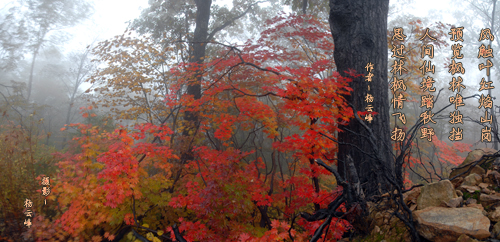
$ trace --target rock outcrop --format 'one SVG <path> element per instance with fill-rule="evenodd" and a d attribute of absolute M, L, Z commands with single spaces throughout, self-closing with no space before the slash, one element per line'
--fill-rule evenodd
<path fill-rule="evenodd" d="M 429 184 L 422 187 L 420 195 L 417 200 L 417 209 L 424 209 L 430 207 L 434 207 L 439 206 L 443 203 L 450 201 L 450 199 L 456 198 L 458 197 L 456 193 L 452 183 L 448 180 L 443 180 L 438 182 Z"/>
<path fill-rule="evenodd" d="M 428 208 L 414 212 L 415 218 L 418 224 L 417 229 L 420 235 L 429 240 L 437 242 L 455 242 L 463 233 L 477 239 L 485 239 L 490 237 L 489 226 L 490 228 L 490 220 L 485 216 L 483 214 L 480 209 L 467 207 L 457 208 L 429 207 Z"/>
<path fill-rule="evenodd" d="M 469 153 L 465 160 L 463 161 L 461 165 L 459 165 L 459 169 L 456 169 L 451 172 L 450 177 L 451 178 L 452 178 L 468 170 L 471 164 L 479 160 L 484 155 L 490 155 L 495 154 L 496 150 L 489 148 L 484 148 L 482 149 L 477 149 Z M 470 174 L 475 174 L 482 175 L 486 173 L 485 169 L 479 166 L 485 162 L 483 161 L 479 163 L 468 172 L 462 175 L 461 176 L 461 177 L 465 177 L 469 175 Z"/>
<path fill-rule="evenodd" d="M 482 182 L 482 176 L 474 173 L 465 177 L 463 183 L 460 185 L 465 186 L 475 186 Z"/>
<path fill-rule="evenodd" d="M 493 158 L 481 159 L 483 155 L 493 155 L 496 151 L 492 149 L 477 149 L 469 153 L 467 157 L 461 165 L 450 174 L 450 179 L 470 169 L 469 171 L 451 180 L 443 180 L 425 185 L 403 193 L 403 201 L 412 212 L 417 231 L 419 235 L 430 241 L 441 242 L 458 242 L 500 241 L 500 162 L 493 162 Z M 376 206 L 372 204 L 370 211 L 373 218 L 372 227 L 377 228 L 372 231 L 373 238 L 397 238 L 396 241 L 409 241 L 411 236 L 405 225 L 393 215 L 395 204 L 390 200 L 383 206 Z"/>

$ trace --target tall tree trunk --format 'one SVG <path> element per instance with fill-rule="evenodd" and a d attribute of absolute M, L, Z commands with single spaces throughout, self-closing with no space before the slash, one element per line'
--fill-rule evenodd
<path fill-rule="evenodd" d="M 187 95 L 192 95 L 195 100 L 201 99 L 201 83 L 203 72 L 201 65 L 203 64 L 206 51 L 206 47 L 208 38 L 208 30 L 212 0 L 194 0 L 197 8 L 195 23 L 196 25 L 192 41 L 190 45 L 191 47 L 189 63 L 193 66 L 198 66 L 192 76 L 190 74 L 187 89 Z M 194 136 L 196 133 L 199 122 L 199 118 L 197 113 L 192 111 L 186 111 L 184 117 L 185 127 L 182 133 L 183 140 L 179 143 L 181 146 L 181 163 L 175 172 L 174 183 L 180 178 L 184 163 L 194 158 L 191 148 L 193 146 Z M 173 184 L 169 192 L 173 192 L 174 186 Z"/>
<path fill-rule="evenodd" d="M 46 131 L 47 131 L 46 138 L 45 146 L 46 145 L 48 146 L 49 144 L 49 140 L 51 136 L 51 122 L 52 118 L 53 117 L 49 116 L 48 121 L 49 121 L 48 123 L 48 127 Z"/>
<path fill-rule="evenodd" d="M 32 90 L 33 77 L 35 64 L 36 60 L 41 44 L 37 44 L 37 45 L 33 53 L 33 55 L 30 70 L 30 74 L 29 78 L 28 87 L 27 99 L 29 102 L 31 94 Z"/>
<path fill-rule="evenodd" d="M 33 55 L 32 60 L 28 85 L 28 89 L 27 100 L 29 101 L 31 96 L 33 80 L 34 69 L 36 61 L 37 56 L 44 41 L 45 36 L 48 32 L 47 28 L 41 27 L 40 25 L 37 35 L 37 41 L 34 47 Z"/>
<path fill-rule="evenodd" d="M 194 99 L 196 100 L 201 98 L 201 88 L 202 72 L 201 65 L 203 64 L 205 55 L 208 35 L 208 28 L 210 16 L 210 9 L 212 2 L 211 0 L 195 0 L 197 9 L 196 20 L 196 25 L 191 45 L 192 50 L 189 61 L 193 66 L 199 65 L 200 68 L 196 68 L 194 75 L 190 77 L 187 88 L 187 95 L 193 95 Z M 190 132 L 194 131 L 199 121 L 198 115 L 194 112 L 190 111 L 186 112 L 185 121 L 187 121 L 187 127 L 184 131 L 184 136 L 188 136 Z"/>
<path fill-rule="evenodd" d="M 80 57 L 78 65 L 78 69 L 76 75 L 75 81 L 69 102 L 66 115 L 65 124 L 68 125 L 70 124 L 71 113 L 74 105 L 75 99 L 76 99 L 79 88 L 84 80 L 84 78 L 88 72 L 87 73 L 84 69 L 87 58 L 89 51 L 88 48 Z M 65 136 L 62 141 L 61 148 L 62 150 L 66 145 L 66 143 L 67 137 Z"/>
<path fill-rule="evenodd" d="M 210 9 L 212 2 L 211 0 L 195 0 L 197 8 L 196 22 L 196 26 L 191 46 L 192 46 L 192 51 L 189 63 L 201 65 L 205 57 L 208 33 L 208 28 L 210 16 Z M 189 83 L 187 90 L 187 95 L 193 95 L 195 99 L 201 98 L 201 89 L 202 71 L 201 69 L 197 69 L 194 77 Z"/>
<path fill-rule="evenodd" d="M 374 64 L 372 83 L 366 82 L 364 77 L 353 78 L 350 86 L 353 90 L 352 95 L 345 98 L 354 107 L 355 111 L 364 111 L 367 104 L 364 99 L 367 93 L 374 95 L 373 111 L 378 113 L 371 123 L 365 122 L 373 131 L 376 137 L 380 137 L 379 148 L 383 153 L 384 167 L 377 167 L 368 154 L 373 153 L 372 146 L 361 136 L 367 132 L 358 121 L 352 120 L 348 125 L 343 127 L 345 131 L 338 134 L 338 141 L 352 145 L 339 145 L 338 166 L 341 176 L 348 179 L 346 161 L 348 156 L 352 157 L 359 176 L 362 180 L 363 188 L 367 197 L 381 191 L 386 192 L 390 187 L 388 182 L 379 175 L 380 170 L 394 174 L 394 166 L 390 136 L 390 129 L 387 73 L 388 62 L 387 43 L 387 20 L 389 0 L 330 0 L 330 26 L 335 45 L 334 57 L 338 72 L 343 76 L 351 77 L 345 72 L 352 68 L 357 74 L 367 74 L 365 67 L 369 62 Z M 367 90 L 370 84 L 370 91 Z M 362 151 L 355 148 L 359 147 Z"/>
<path fill-rule="evenodd" d="M 66 115 L 65 124 L 65 125 L 69 125 L 70 123 L 71 112 L 73 107 L 76 94 L 77 90 L 78 92 L 78 87 L 75 83 L 75 87 L 71 97 L 70 100 L 67 111 Z M 66 145 L 67 137 L 65 136 L 64 135 L 63 140 L 61 146 L 61 150 L 62 148 L 63 150 Z"/>

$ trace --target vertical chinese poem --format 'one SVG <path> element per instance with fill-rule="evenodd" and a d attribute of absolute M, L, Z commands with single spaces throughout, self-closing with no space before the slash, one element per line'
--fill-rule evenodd
<path fill-rule="evenodd" d="M 402 27 L 395 27 L 393 30 L 393 35 L 391 39 L 393 42 L 392 55 L 391 57 L 395 58 L 394 63 L 391 67 L 391 72 L 393 75 L 391 85 L 391 91 L 393 95 L 391 101 L 394 112 L 391 116 L 397 116 L 400 122 L 404 125 L 406 125 L 406 118 L 405 114 L 400 111 L 404 108 L 404 102 L 406 99 L 403 93 L 406 91 L 406 85 L 403 79 L 400 79 L 402 73 L 408 71 L 404 66 L 405 62 L 404 61 L 405 58 L 404 53 L 405 46 L 404 43 L 406 36 Z M 393 130 L 391 133 L 391 140 L 396 141 L 404 141 L 406 134 L 404 130 L 398 126 L 397 121 L 396 122 Z"/>
<path fill-rule="evenodd" d="M 455 74 L 464 74 L 465 70 L 461 62 L 457 62 L 457 60 L 461 60 L 465 56 L 461 52 L 463 46 L 459 42 L 463 42 L 463 31 L 464 27 L 452 27 L 448 34 L 451 35 L 450 40 L 456 42 L 456 43 L 451 46 L 452 52 L 452 62 L 449 66 L 449 72 L 452 76 L 452 81 L 451 79 L 449 90 L 455 93 L 455 96 L 449 97 L 449 102 L 455 106 L 455 110 L 451 112 L 449 116 L 450 118 L 449 123 L 454 125 L 457 124 L 463 124 L 463 116 L 458 108 L 465 105 L 463 102 L 463 96 L 460 94 L 462 89 L 467 88 L 462 84 L 463 78 Z M 463 138 L 463 129 L 459 127 L 452 127 L 449 138 L 450 141 L 461 141 Z"/>
<path fill-rule="evenodd" d="M 421 49 L 421 58 L 424 59 L 423 63 L 418 69 L 421 70 L 423 79 L 420 87 L 423 92 L 427 92 L 426 94 L 421 96 L 421 103 L 420 107 L 428 109 L 423 112 L 419 116 L 424 125 L 428 123 L 437 123 L 431 118 L 435 115 L 431 112 L 434 106 L 435 98 L 431 93 L 435 93 L 436 89 L 433 85 L 435 81 L 431 75 L 429 77 L 430 73 L 435 74 L 435 65 L 431 61 L 425 59 L 427 57 L 431 59 L 435 58 L 434 57 L 434 45 L 429 42 L 437 39 L 431 36 L 430 29 L 426 28 L 425 32 L 419 40 L 423 41 Z M 435 134 L 434 128 L 429 126 L 419 128 L 421 132 L 421 139 L 427 139 L 427 141 L 431 142 L 432 138 Z"/>
<path fill-rule="evenodd" d="M 491 91 L 495 87 L 490 85 L 492 84 L 490 73 L 490 69 L 493 65 L 492 59 L 493 57 L 493 50 L 491 47 L 491 42 L 495 39 L 489 28 L 481 30 L 480 34 L 479 41 L 488 40 L 490 41 L 487 47 L 483 44 L 479 47 L 477 59 L 481 58 L 486 60 L 486 63 L 480 63 L 478 67 L 480 71 L 486 69 L 487 82 L 483 76 L 482 80 L 481 78 L 479 92 L 486 90 L 489 92 L 486 96 L 482 93 L 479 100 L 479 104 L 478 109 L 484 108 L 485 112 L 484 117 L 480 117 L 480 123 L 489 123 L 490 127 L 485 124 L 481 131 L 481 142 L 492 142 L 492 124 L 495 126 L 496 122 L 492 123 L 495 118 L 492 111 L 493 107 L 493 103 L 491 95 Z"/>

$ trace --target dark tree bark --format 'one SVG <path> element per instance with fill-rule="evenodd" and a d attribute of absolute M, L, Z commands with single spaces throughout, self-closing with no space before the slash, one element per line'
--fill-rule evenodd
<path fill-rule="evenodd" d="M 347 156 L 352 157 L 366 196 L 370 196 L 380 192 L 385 192 L 389 190 L 390 184 L 380 174 L 380 170 L 394 174 L 394 169 L 390 136 L 390 132 L 387 69 L 388 65 L 387 40 L 387 17 L 389 0 L 330 0 L 330 26 L 335 45 L 334 57 L 338 72 L 343 76 L 350 77 L 346 72 L 350 69 L 354 70 L 357 74 L 367 74 L 365 67 L 370 61 L 374 65 L 372 83 L 366 82 L 364 77 L 354 78 L 350 85 L 353 91 L 351 96 L 346 97 L 348 102 L 352 105 L 354 111 L 364 111 L 367 104 L 364 99 L 367 93 L 374 95 L 373 111 L 378 113 L 371 123 L 365 122 L 380 140 L 378 150 L 384 154 L 379 154 L 384 160 L 384 167 L 377 167 L 373 161 L 374 151 L 371 146 L 361 135 L 366 134 L 365 130 L 358 120 L 353 120 L 346 126 L 342 126 L 345 131 L 338 134 L 338 139 L 341 143 L 339 147 L 338 160 L 338 166 L 340 174 L 344 179 L 348 179 L 346 163 Z"/>
<path fill-rule="evenodd" d="M 253 5 L 250 5 L 247 10 L 238 15 L 233 18 L 213 27 L 214 28 L 209 32 L 209 22 L 211 15 L 211 10 L 212 0 L 195 0 L 197 10 L 196 11 L 195 28 L 192 41 L 190 45 L 191 49 L 189 62 L 193 65 L 199 65 L 203 64 L 206 53 L 206 45 L 214 38 L 215 34 L 234 23 L 234 22 L 247 14 L 251 9 Z M 201 68 L 197 68 L 188 83 L 187 92 L 188 95 L 193 95 L 195 100 L 200 99 L 202 95 L 201 88 L 201 83 L 203 71 Z M 199 121 L 199 119 L 195 113 L 191 112 L 186 112 L 185 120 L 189 122 L 188 127 L 184 132 L 184 136 L 188 136 L 190 131 L 195 129 Z"/>
<path fill-rule="evenodd" d="M 189 62 L 193 65 L 199 65 L 203 64 L 206 51 L 207 40 L 209 33 L 208 33 L 211 8 L 212 0 L 195 0 L 196 8 L 197 8 L 195 21 L 196 25 L 191 45 L 191 49 L 190 58 Z M 187 88 L 187 95 L 193 95 L 194 99 L 201 99 L 201 90 L 202 70 L 199 68 L 197 68 L 192 77 L 190 77 Z M 184 132 L 184 136 L 188 136 L 190 131 L 194 129 L 194 128 L 198 122 L 198 118 L 196 114 L 192 112 L 186 112 L 185 120 L 189 122 L 188 127 Z"/>
<path fill-rule="evenodd" d="M 193 73 L 189 77 L 186 95 L 192 95 L 195 100 L 201 99 L 202 95 L 201 83 L 203 76 L 203 71 L 202 66 L 206 53 L 206 47 L 209 42 L 213 40 L 216 34 L 247 14 L 256 3 L 249 6 L 246 10 L 230 19 L 216 24 L 210 28 L 210 23 L 212 0 L 194 0 L 196 7 L 195 29 L 193 34 L 193 38 L 190 41 L 189 63 L 194 67 L 195 67 Z M 194 143 L 200 120 L 198 114 L 192 111 L 186 111 L 184 117 L 185 127 L 182 133 L 183 139 L 179 143 L 182 148 L 181 155 L 181 165 L 175 173 L 174 184 L 177 182 L 181 175 L 183 164 L 194 159 L 193 153 L 191 149 L 195 145 Z M 169 192 L 173 192 L 174 186 L 173 184 Z"/>
<path fill-rule="evenodd" d="M 212 2 L 211 0 L 195 0 L 196 5 L 197 9 L 196 16 L 196 27 L 194 33 L 192 47 L 192 52 L 190 60 L 190 63 L 202 64 L 205 56 L 208 34 L 208 30 L 210 15 L 210 10 Z M 187 89 L 187 93 L 190 95 L 194 95 L 195 100 L 201 98 L 201 88 L 200 84 L 201 80 L 201 70 L 198 69 L 193 79 Z"/>
<path fill-rule="evenodd" d="M 189 63 L 194 66 L 199 66 L 189 78 L 186 95 L 192 95 L 195 100 L 202 98 L 201 97 L 201 88 L 202 72 L 201 65 L 203 64 L 206 51 L 206 47 L 208 40 L 209 33 L 208 32 L 212 0 L 195 0 L 196 8 L 195 30 L 190 45 L 191 49 Z M 190 136 L 196 133 L 197 127 L 199 122 L 199 118 L 196 112 L 186 111 L 184 119 L 186 121 L 185 128 L 183 131 L 183 139 L 180 143 L 183 150 L 181 154 L 181 165 L 175 173 L 174 184 L 180 178 L 182 170 L 182 164 L 183 164 L 194 158 L 192 151 L 191 152 L 192 142 L 195 138 Z M 173 192 L 174 187 L 172 184 L 170 192 Z"/>

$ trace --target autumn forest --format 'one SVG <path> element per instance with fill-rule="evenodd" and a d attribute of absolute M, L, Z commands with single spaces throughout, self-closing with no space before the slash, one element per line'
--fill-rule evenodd
<path fill-rule="evenodd" d="M 138 16 L 131 17 L 117 35 L 77 44 L 72 36 L 92 20 L 101 7 L 96 0 L 12 0 L 0 5 L 0 241 L 238 241 L 449 241 L 428 239 L 422 232 L 409 194 L 436 182 L 466 180 L 472 169 L 492 170 L 500 154 L 498 144 L 497 100 L 494 88 L 500 65 L 495 60 L 500 44 L 500 10 L 496 0 L 464 1 L 453 23 L 432 10 L 425 16 L 414 13 L 419 1 L 359 0 L 149 0 Z M 475 149 L 493 150 L 461 173 L 455 168 Z M 376 226 L 375 209 L 390 211 L 391 227 Z M 461 196 L 473 197 L 474 191 Z"/>

